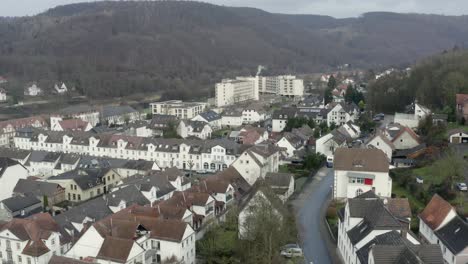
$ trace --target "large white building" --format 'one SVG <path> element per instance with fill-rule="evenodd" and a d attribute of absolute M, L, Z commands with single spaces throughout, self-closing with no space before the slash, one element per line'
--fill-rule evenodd
<path fill-rule="evenodd" d="M 300 97 L 304 96 L 304 84 L 302 79 L 299 79 L 292 75 L 283 75 L 279 76 L 257 76 L 255 77 L 259 92 L 263 93 L 278 94 L 276 95 L 295 97 Z"/>
<path fill-rule="evenodd" d="M 185 170 L 190 170 L 204 172 L 214 172 L 226 169 L 234 162 L 241 153 L 241 145 L 227 139 L 219 140 L 194 140 L 151 138 L 147 138 L 131 136 L 115 135 L 104 134 L 98 135 L 86 132 L 67 132 L 45 131 L 36 131 L 35 133 L 24 135 L 17 135 L 14 140 L 16 147 L 20 149 L 33 150 L 42 150 L 53 152 L 76 153 L 76 154 L 134 160 L 140 160 L 155 161 L 159 168 L 175 167 Z"/>
<path fill-rule="evenodd" d="M 392 184 L 392 180 L 389 176 L 389 163 L 386 155 L 379 149 L 340 148 L 335 151 L 334 158 L 334 176 L 333 197 L 336 199 L 347 199 L 356 197 L 363 193 L 370 191 L 374 191 L 378 196 L 385 197 L 391 197 Z"/>
<path fill-rule="evenodd" d="M 222 82 L 215 84 L 215 103 L 217 107 L 221 107 L 234 104 L 240 102 L 252 100 L 259 100 L 259 95 L 258 90 L 255 84 L 255 77 L 239 77 L 236 79 L 223 79 Z"/>
<path fill-rule="evenodd" d="M 204 112 L 207 106 L 207 103 L 197 102 L 184 102 L 180 100 L 172 100 L 168 101 L 151 103 L 150 105 L 152 110 L 152 115 L 170 115 L 178 117 L 180 119 L 191 119 Z"/>

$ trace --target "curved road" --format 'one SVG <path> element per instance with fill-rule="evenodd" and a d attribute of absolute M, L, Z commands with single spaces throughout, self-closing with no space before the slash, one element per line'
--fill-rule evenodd
<path fill-rule="evenodd" d="M 339 263 L 340 261 L 336 253 L 336 247 L 329 234 L 323 217 L 326 209 L 324 206 L 326 204 L 331 193 L 331 187 L 333 183 L 333 169 L 323 168 L 317 172 L 312 181 L 308 182 L 299 196 L 293 202 L 296 214 L 297 223 L 299 227 L 299 233 L 301 237 L 304 254 L 307 263 L 324 264 Z"/>

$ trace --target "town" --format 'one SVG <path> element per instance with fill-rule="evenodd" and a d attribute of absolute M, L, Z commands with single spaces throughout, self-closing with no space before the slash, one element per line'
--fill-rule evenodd
<path fill-rule="evenodd" d="M 312 85 L 293 75 L 263 76 L 260 65 L 256 76 L 244 76 L 222 80 L 214 85 L 214 97 L 204 101 L 169 100 L 151 102 L 146 109 L 135 109 L 128 105 L 100 105 L 76 104 L 50 113 L 0 121 L 0 259 L 5 263 L 227 263 L 246 258 L 257 259 L 256 263 L 304 263 L 466 263 L 468 259 L 468 217 L 467 173 L 468 127 L 463 125 L 468 116 L 468 94 L 456 94 L 453 106 L 458 121 L 452 122 L 447 113 L 437 113 L 415 100 L 404 111 L 391 114 L 373 113 L 366 106 L 367 87 L 360 72 L 322 74 Z M 24 88 L 26 97 L 40 96 L 44 91 L 33 83 Z M 66 83 L 54 84 L 52 91 L 59 97 L 69 93 Z M 10 95 L 2 87 L 0 101 L 8 102 Z M 393 73 L 393 68 L 376 75 L 374 81 Z M 261 241 L 266 234 L 275 241 L 268 246 Z M 7 77 L 1 77 L 0 87 L 9 83 Z M 324 88 L 323 94 L 316 86 Z"/>

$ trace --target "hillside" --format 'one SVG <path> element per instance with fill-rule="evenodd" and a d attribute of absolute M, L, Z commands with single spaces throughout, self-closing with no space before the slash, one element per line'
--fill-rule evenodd
<path fill-rule="evenodd" d="M 414 66 L 409 75 L 406 74 L 396 73 L 373 82 L 369 84 L 368 102 L 375 111 L 390 113 L 403 110 L 406 105 L 410 103 L 415 99 L 434 110 L 441 111 L 453 116 L 455 108 L 455 95 L 458 93 L 468 93 L 468 50 L 457 50 L 426 58 Z"/>
<path fill-rule="evenodd" d="M 330 69 L 344 63 L 350 63 L 359 67 L 374 67 L 406 64 L 428 55 L 468 43 L 468 16 L 458 17 L 406 14 L 380 13 L 370 13 L 358 18 L 340 19 L 325 16 L 273 14 L 256 9 L 227 7 L 195 2 L 173 1 L 103 2 L 76 4 L 57 7 L 37 16 L 18 18 L 0 18 L 0 74 L 18 79 L 22 82 L 37 80 L 44 87 L 51 87 L 53 82 L 60 80 L 68 81 L 82 93 L 92 97 L 104 97 L 125 95 L 133 92 L 156 91 L 165 92 L 168 97 L 207 94 L 217 80 L 239 74 L 253 74 L 259 64 L 266 65 L 271 73 L 304 73 Z"/>

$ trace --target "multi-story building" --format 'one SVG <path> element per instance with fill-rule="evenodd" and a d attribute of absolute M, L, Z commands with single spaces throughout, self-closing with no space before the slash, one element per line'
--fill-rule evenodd
<path fill-rule="evenodd" d="M 382 197 L 390 197 L 392 188 L 392 180 L 389 176 L 389 162 L 384 152 L 379 149 L 340 148 L 335 151 L 334 158 L 334 176 L 333 197 L 336 199 L 347 199 L 356 197 L 366 192 L 371 191 Z"/>
<path fill-rule="evenodd" d="M 10 146 L 12 140 L 18 130 L 26 128 L 43 128 L 45 129 L 49 126 L 45 118 L 41 116 L 37 116 L 33 117 L 24 118 L 9 120 L 0 122 L 0 146 L 6 146 L 6 147 Z"/>
<path fill-rule="evenodd" d="M 77 133 L 70 133 L 50 131 L 37 131 L 31 134 L 21 134 L 15 137 L 15 146 L 20 149 L 35 150 L 45 150 L 51 152 L 56 152 L 73 153 L 98 157 L 105 157 L 122 159 L 155 161 L 159 168 L 176 167 L 180 169 L 204 172 L 214 172 L 226 169 L 235 161 L 242 151 L 242 145 L 226 139 L 216 140 L 192 140 L 136 137 L 104 134 L 99 135 L 81 132 Z"/>
<path fill-rule="evenodd" d="M 7 94 L 5 90 L 1 88 L 0 89 L 0 102 L 6 102 L 7 100 Z"/>
<path fill-rule="evenodd" d="M 197 102 L 184 102 L 180 100 L 170 100 L 172 101 L 157 102 L 149 104 L 151 105 L 153 115 L 170 115 L 178 117 L 180 119 L 191 119 L 203 112 L 204 112 L 207 106 L 207 103 Z"/>
<path fill-rule="evenodd" d="M 99 123 L 100 123 L 100 115 L 99 111 L 92 107 L 88 105 L 73 105 L 75 106 L 70 106 L 61 110 L 56 114 L 50 116 L 53 117 L 60 117 L 63 119 L 69 119 L 73 118 L 76 119 L 80 119 L 89 123 L 94 127 L 95 126 Z M 51 117 L 51 127 L 55 126 L 54 121 Z M 56 119 L 58 120 L 54 120 L 57 122 L 61 121 L 61 119 Z"/>
<path fill-rule="evenodd" d="M 255 78 L 251 77 L 239 77 L 235 80 L 231 79 L 223 79 L 222 82 L 216 84 L 215 89 L 215 103 L 217 107 L 221 107 L 241 102 L 252 100 L 258 100 L 259 98 L 258 90 L 255 85 Z"/>
<path fill-rule="evenodd" d="M 28 172 L 26 168 L 18 162 L 9 158 L 0 158 L 0 187 L 1 185 L 0 200 L 2 200 L 11 197 L 13 193 L 13 190 L 17 183 L 21 179 L 26 179 L 28 176 Z"/>
<path fill-rule="evenodd" d="M 334 124 L 338 126 L 343 125 L 348 122 L 350 121 L 355 122 L 359 117 L 359 108 L 353 103 L 332 103 L 328 105 L 327 122 L 327 126 L 331 126 L 333 122 Z"/>
<path fill-rule="evenodd" d="M 258 86 L 258 91 L 262 93 L 277 94 L 277 95 L 293 97 L 304 97 L 304 87 L 303 80 L 299 79 L 292 75 L 282 75 L 280 76 L 256 76 L 255 78 L 256 82 L 256 86 Z"/>

